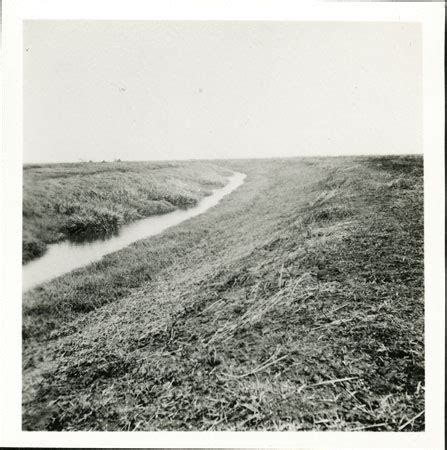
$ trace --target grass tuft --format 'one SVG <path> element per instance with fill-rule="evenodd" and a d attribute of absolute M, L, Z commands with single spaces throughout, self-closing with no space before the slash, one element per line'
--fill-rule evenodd
<path fill-rule="evenodd" d="M 116 212 L 104 208 L 82 213 L 71 213 L 63 225 L 62 229 L 68 237 L 76 239 L 95 236 L 104 236 L 118 230 L 119 226 L 124 222 L 123 216 Z"/>

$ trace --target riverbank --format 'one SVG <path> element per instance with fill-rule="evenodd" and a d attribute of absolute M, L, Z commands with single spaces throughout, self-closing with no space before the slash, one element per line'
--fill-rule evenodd
<path fill-rule="evenodd" d="M 137 220 L 128 225 L 123 225 L 113 236 L 109 236 L 105 239 L 98 239 L 91 241 L 74 243 L 66 241 L 51 245 L 46 254 L 39 258 L 26 264 L 22 270 L 22 288 L 23 292 L 71 271 L 100 260 L 104 256 L 126 247 L 136 241 L 160 234 L 166 229 L 205 212 L 218 204 L 221 199 L 236 189 L 244 182 L 245 174 L 233 173 L 226 181 L 225 186 L 213 189 L 212 193 L 199 201 L 195 206 L 179 209 L 162 214 L 152 215 L 144 219 Z"/>
<path fill-rule="evenodd" d="M 138 242 L 83 269 L 75 271 L 25 294 L 23 313 L 24 337 L 23 428 L 31 430 L 330 430 L 420 431 L 424 429 L 424 344 L 423 263 L 423 166 L 421 157 L 355 157 L 215 162 L 223 167 L 248 174 L 245 183 L 213 209 L 155 237 Z"/>
<path fill-rule="evenodd" d="M 231 173 L 211 164 L 195 162 L 120 162 L 88 163 L 75 163 L 39 165 L 26 165 L 24 169 L 22 262 L 25 263 L 44 254 L 49 244 L 65 240 L 80 241 L 87 241 L 113 234 L 124 224 L 130 223 L 145 217 L 168 213 L 180 208 L 191 207 L 195 205 L 214 188 L 223 186 Z"/>

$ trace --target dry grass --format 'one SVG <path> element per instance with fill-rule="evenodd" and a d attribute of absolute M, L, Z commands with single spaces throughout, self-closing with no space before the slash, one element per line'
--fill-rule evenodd
<path fill-rule="evenodd" d="M 31 291 L 25 299 L 24 324 L 29 333 L 24 345 L 24 378 L 23 427 L 32 430 L 317 430 L 420 431 L 424 429 L 423 181 L 422 157 L 367 157 L 227 162 L 231 168 L 248 174 L 246 183 L 214 209 L 160 235 L 111 255 L 106 261 L 48 284 L 44 289 Z M 97 302 L 97 290 L 82 290 L 84 304 L 88 300 L 94 305 L 89 311 L 59 308 L 68 293 L 75 302 L 81 295 L 80 286 L 96 275 L 109 291 L 109 302 Z M 118 273 L 108 269 L 115 264 L 141 271 L 141 278 L 123 276 L 119 285 L 113 284 Z M 51 328 L 40 325 L 57 316 Z"/>

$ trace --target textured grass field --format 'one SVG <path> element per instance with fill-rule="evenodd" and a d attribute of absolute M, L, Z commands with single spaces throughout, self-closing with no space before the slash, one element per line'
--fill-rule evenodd
<path fill-rule="evenodd" d="M 23 231 L 23 263 L 41 255 L 45 252 L 47 244 L 65 239 L 82 240 L 108 235 L 118 230 L 121 225 L 150 215 L 167 213 L 175 209 L 194 205 L 213 188 L 224 184 L 226 172 L 209 164 L 190 162 L 177 163 L 173 162 L 156 163 L 138 162 L 115 162 L 111 163 L 91 163 L 36 165 L 28 165 L 24 167 Z"/>
<path fill-rule="evenodd" d="M 25 293 L 23 311 L 23 429 L 31 430 L 318 430 L 422 431 L 424 426 L 423 157 L 349 157 L 215 162 L 221 166 L 246 173 L 246 182 L 214 208 L 155 237 L 138 242 L 86 268 L 74 272 Z"/>

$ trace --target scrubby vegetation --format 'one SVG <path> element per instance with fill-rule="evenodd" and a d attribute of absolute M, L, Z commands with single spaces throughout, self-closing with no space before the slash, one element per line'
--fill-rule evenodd
<path fill-rule="evenodd" d="M 222 166 L 247 173 L 246 183 L 204 215 L 198 216 L 153 238 L 136 243 L 89 266 L 38 287 L 24 296 L 23 399 L 23 427 L 28 430 L 329 430 L 420 431 L 424 429 L 424 305 L 423 276 L 423 166 L 421 157 L 359 157 L 221 162 Z"/>
<path fill-rule="evenodd" d="M 93 163 L 30 165 L 24 167 L 24 182 L 22 259 L 23 263 L 41 255 L 45 252 L 47 244 L 65 239 L 76 240 L 90 239 L 115 233 L 122 224 L 155 214 L 162 214 L 176 209 L 194 205 L 213 188 L 224 184 L 226 172 L 210 164 L 187 162 L 177 163 L 115 162 L 113 163 Z"/>

